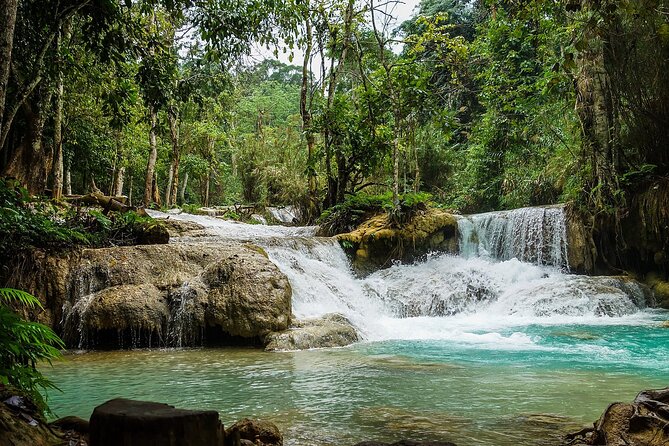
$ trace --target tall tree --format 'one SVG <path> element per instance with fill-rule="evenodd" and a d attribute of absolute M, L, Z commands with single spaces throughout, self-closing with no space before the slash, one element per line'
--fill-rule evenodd
<path fill-rule="evenodd" d="M 3 25 L 0 29 L 0 134 L 3 127 L 4 112 L 12 57 L 15 25 L 19 0 L 0 0 L 0 21 Z M 2 140 L 0 140 L 0 150 L 2 150 Z"/>

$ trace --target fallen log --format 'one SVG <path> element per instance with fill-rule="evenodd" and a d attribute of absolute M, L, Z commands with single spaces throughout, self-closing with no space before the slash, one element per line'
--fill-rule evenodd
<path fill-rule="evenodd" d="M 124 203 L 127 199 L 126 197 L 116 196 L 106 196 L 102 194 L 93 193 L 81 196 L 66 196 L 64 201 L 77 205 L 98 206 L 103 208 L 103 213 L 107 214 L 109 211 L 121 212 L 127 212 L 132 210 L 136 211 L 138 209 Z"/>

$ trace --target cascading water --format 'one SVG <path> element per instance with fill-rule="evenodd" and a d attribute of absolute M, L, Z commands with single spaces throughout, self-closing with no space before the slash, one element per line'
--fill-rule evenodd
<path fill-rule="evenodd" d="M 330 313 L 340 313 L 349 318 L 367 340 L 402 339 L 454 339 L 489 342 L 491 330 L 535 324 L 602 324 L 620 323 L 638 317 L 639 310 L 647 306 L 644 288 L 634 282 L 621 278 L 566 275 L 566 227 L 563 209 L 559 207 L 525 209 L 459 217 L 461 256 L 432 254 L 425 262 L 407 265 L 396 265 L 361 279 L 354 274 L 347 257 L 335 239 L 314 237 L 315 228 L 295 228 L 237 224 L 209 217 L 182 215 L 176 217 L 205 225 L 211 237 L 249 240 L 263 247 L 271 259 L 288 277 L 293 290 L 293 312 L 297 318 L 315 317 Z M 517 343 L 521 334 L 497 340 Z"/>
<path fill-rule="evenodd" d="M 567 268 L 567 252 L 566 219 L 563 206 L 526 208 L 459 217 L 458 224 L 460 239 L 460 254 L 465 257 L 488 257 L 499 260 L 507 260 L 515 258 L 523 262 Z"/>

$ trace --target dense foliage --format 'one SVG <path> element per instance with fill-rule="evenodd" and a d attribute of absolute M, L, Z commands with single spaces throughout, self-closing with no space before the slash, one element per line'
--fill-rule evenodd
<path fill-rule="evenodd" d="M 22 291 L 8 288 L 0 288 L 0 384 L 8 385 L 28 394 L 34 403 L 42 410 L 47 410 L 46 402 L 39 391 L 56 387 L 38 371 L 37 365 L 43 362 L 50 363 L 53 359 L 61 357 L 59 350 L 64 348 L 64 343 L 50 328 L 38 323 L 26 321 L 15 312 L 11 307 L 18 307 L 25 310 L 33 310 L 42 308 L 38 300 L 31 295 Z"/>
<path fill-rule="evenodd" d="M 18 179 L 33 193 L 50 188 L 54 197 L 98 188 L 110 195 L 126 195 L 131 203 L 148 205 L 297 204 L 313 219 L 323 210 L 343 202 L 351 195 L 391 193 L 394 208 L 406 192 L 427 192 L 445 206 L 467 212 L 577 200 L 594 213 L 624 213 L 629 193 L 663 177 L 668 165 L 666 157 L 668 23 L 665 0 L 583 1 L 422 0 L 415 16 L 403 24 L 391 23 L 390 16 L 397 3 L 371 0 L 308 0 L 297 2 L 209 0 L 66 1 L 2 0 L 2 5 L 16 12 L 15 26 L 2 30 L 15 39 L 0 67 L 0 99 L 2 130 L 0 166 L 4 174 Z M 286 60 L 301 57 L 301 67 L 267 59 L 250 65 L 248 57 L 257 43 Z"/>
<path fill-rule="evenodd" d="M 33 248 L 52 250 L 61 250 L 80 245 L 95 247 L 135 244 L 159 223 L 147 217 L 140 216 L 135 212 L 109 212 L 105 214 L 99 210 L 67 205 L 58 205 L 51 202 L 30 197 L 26 189 L 17 184 L 15 180 L 0 180 L 0 263 L 4 269 L 12 263 L 10 260 Z M 8 273 L 0 268 L 0 280 Z"/>

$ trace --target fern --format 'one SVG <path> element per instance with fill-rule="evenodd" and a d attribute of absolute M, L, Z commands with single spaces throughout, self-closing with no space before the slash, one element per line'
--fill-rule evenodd
<path fill-rule="evenodd" d="M 52 360 L 61 357 L 60 351 L 65 346 L 62 340 L 48 327 L 39 323 L 24 320 L 10 308 L 20 306 L 30 309 L 43 308 L 38 299 L 24 291 L 8 288 L 0 288 L 0 384 L 12 386 L 28 394 L 41 410 L 48 411 L 47 402 L 39 391 L 58 388 L 37 370 L 37 365 L 42 362 L 50 364 Z"/>

